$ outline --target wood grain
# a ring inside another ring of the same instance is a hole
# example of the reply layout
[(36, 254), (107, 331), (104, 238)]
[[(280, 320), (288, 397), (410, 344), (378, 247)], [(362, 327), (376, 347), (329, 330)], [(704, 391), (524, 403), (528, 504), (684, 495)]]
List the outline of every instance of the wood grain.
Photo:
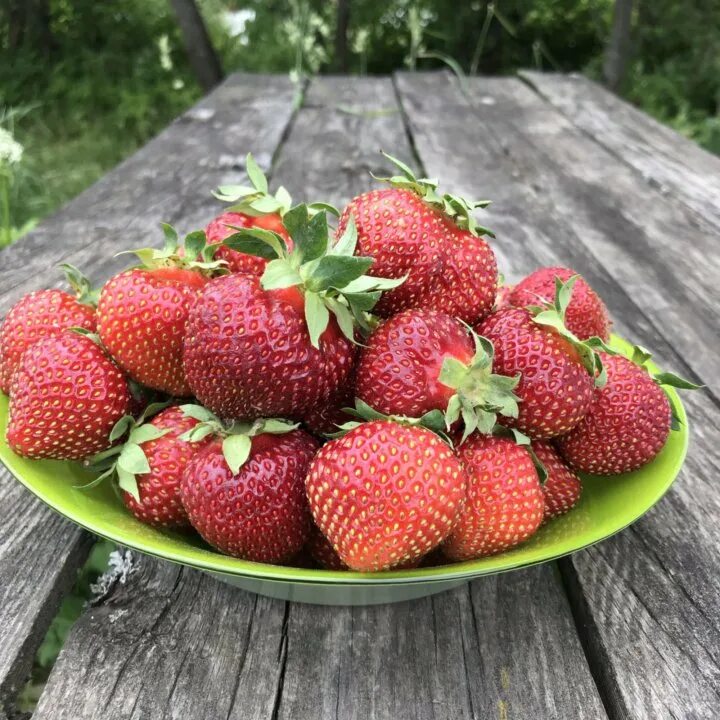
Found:
[[(559, 716), (596, 719), (606, 715), (588, 669), (557, 572), (551, 565), (480, 581), (452, 592), (410, 603), (362, 608), (333, 608), (287, 604), (256, 598), (194, 573), (142, 558), (140, 570), (101, 608), (85, 615), (75, 627), (52, 674), (36, 718), (135, 718), (176, 717), (313, 720), (317, 718), (400, 719), (542, 716), (548, 707)], [(314, 81), (275, 163), (274, 180), (285, 184), (300, 198), (326, 196), (339, 203), (369, 186), (368, 169), (388, 170), (374, 150), (381, 144), (407, 160), (411, 152), (389, 79), (366, 79), (350, 85), (347, 79), (325, 78)], [(104, 683), (96, 695), (83, 690)], [(338, 105), (353, 102), (352, 111)]]
[(559, 110), (575, 125), (612, 153), (617, 159), (638, 171), (645, 181), (660, 190), (663, 195), (678, 200), (720, 228), (720, 158), (702, 149), (694, 142), (685, 138), (582, 75), (524, 71), (519, 75), (528, 82), (552, 105)]
[[(222, 209), (208, 192), (222, 182), (244, 182), (244, 157), (251, 149), (261, 165), (268, 167), (292, 115), (293, 89), (287, 78), (235, 75), (141, 150), (20, 241), (0, 253), (0, 312), (4, 312), (23, 292), (59, 284), (59, 274), (53, 266), (62, 259), (82, 266), (97, 283), (107, 279), (110, 273), (131, 262), (127, 256), (113, 260), (112, 255), (119, 250), (162, 242), (158, 224), (163, 218), (179, 224), (186, 231), (203, 224)], [(0, 472), (0, 705), (9, 704), (29, 671), (34, 653), (59, 605), (62, 595), (69, 589), (88, 550), (89, 537), (72, 524), (59, 518), (21, 487), (4, 468)]]
[[(577, 134), (554, 109), (535, 105), (544, 102), (513, 79), (478, 80), (469, 99), (444, 75), (401, 75), (396, 79), (417, 150), (428, 175), (442, 175), (454, 189), (495, 199), (486, 222), (499, 233), (495, 246), (511, 282), (539, 265), (567, 264), (582, 272), (606, 300), (615, 319), (617, 331), (653, 349), (660, 362), (686, 373), (706, 351), (707, 336), (685, 335), (676, 324), (658, 322), (644, 296), (652, 292), (656, 272), (670, 273), (672, 263), (660, 247), (648, 262), (632, 262), (632, 284), (618, 282), (624, 260), (601, 212), (587, 210), (586, 204), (606, 205), (611, 194), (620, 237), (628, 237), (624, 219), (636, 197), (653, 191), (637, 175), (635, 191), (626, 167), (588, 138)], [(720, 532), (717, 521), (720, 511), (715, 483), (720, 467), (720, 455), (715, 438), (719, 419), (716, 401), (706, 390), (684, 395), (694, 437), (684, 471), (670, 494), (634, 528), (562, 563), (595, 677), (612, 718), (717, 717), (720, 617), (717, 599), (720, 594)], [(616, 184), (576, 193), (579, 171), (587, 177), (620, 175), (628, 200), (615, 194)], [(584, 161), (581, 170), (569, 172), (565, 158), (569, 146)], [(665, 200), (666, 216), (688, 214), (682, 204)], [(701, 312), (701, 308), (688, 302), (681, 313)], [(598, 253), (594, 244), (599, 236), (608, 252)], [(720, 280), (707, 262), (708, 280)], [(665, 287), (669, 294), (675, 291), (678, 282)], [(554, 144), (547, 139), (556, 132)]]

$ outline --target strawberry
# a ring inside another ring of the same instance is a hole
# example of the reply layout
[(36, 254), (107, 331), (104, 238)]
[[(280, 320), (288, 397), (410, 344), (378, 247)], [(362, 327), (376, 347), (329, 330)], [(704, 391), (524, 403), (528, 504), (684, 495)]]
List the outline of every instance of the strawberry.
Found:
[[(288, 246), (292, 248), (292, 242), (282, 223), (282, 216), (290, 207), (291, 199), (286, 190), (280, 187), (275, 196), (269, 195), (267, 178), (249, 153), (246, 159), (246, 170), (253, 187), (237, 186), (225, 186), (218, 188), (215, 194), (219, 199), (233, 203), (232, 207), (209, 223), (205, 230), (208, 244), (218, 244), (235, 233), (238, 228), (259, 228), (269, 230), (281, 236)], [(215, 257), (226, 262), (228, 269), (234, 273), (241, 272), (261, 276), (267, 264), (267, 259), (246, 254), (223, 245), (217, 251)]]
[(351, 420), (351, 416), (345, 412), (345, 408), (352, 407), (355, 396), (355, 371), (354, 366), (348, 377), (330, 396), (327, 400), (315, 406), (303, 414), (303, 423), (314, 435), (323, 436), (336, 432), (339, 426)]
[(547, 476), (542, 486), (544, 497), (544, 521), (565, 514), (574, 507), (579, 501), (582, 489), (580, 479), (564, 462), (556, 450), (550, 443), (540, 441), (531, 444), (536, 457), (545, 469)]
[(607, 382), (603, 388), (596, 389), (588, 413), (573, 430), (556, 441), (561, 454), (571, 467), (584, 472), (603, 475), (618, 474), (634, 470), (648, 463), (660, 452), (666, 441), (672, 426), (672, 408), (662, 386), (667, 385), (684, 389), (695, 389), (699, 387), (671, 373), (651, 373), (645, 366), (651, 355), (640, 347), (636, 347), (631, 360), (619, 355), (602, 354), (602, 359), (607, 375)]
[(97, 299), (88, 282), (77, 269), (66, 264), (61, 266), (64, 270), (69, 283), (75, 292), (75, 296), (67, 292), (56, 289), (39, 290), (26, 294), (9, 310), (0, 328), (0, 391), (9, 394), (13, 375), (25, 350), (41, 338), (60, 335), (63, 331), (76, 326), (94, 332), (96, 328), (96, 319), (95, 306)]
[(340, 558), (327, 538), (322, 533), (313, 522), (305, 547), (314, 562), (322, 568), (329, 570), (345, 570), (349, 568)]
[(14, 374), (11, 388), (7, 437), (8, 444), (17, 454), (32, 458), (83, 459), (109, 446), (109, 433), (117, 421), (129, 411), (130, 395), (125, 377), (92, 336), (73, 331), (65, 331), (59, 335), (46, 336), (26, 350)]
[(269, 262), (262, 278), (240, 273), (215, 279), (204, 288), (190, 314), (184, 345), (184, 368), (190, 388), (199, 401), (221, 417), (239, 419), (263, 416), (280, 416), (298, 419), (330, 398), (348, 378), (355, 357), (354, 340), (357, 325), (367, 325), (365, 314), (379, 298), (381, 289), (398, 283), (364, 275), (373, 259), (354, 257), (355, 239), (353, 227), (333, 248), (329, 240), (325, 211), (310, 218), (308, 206), (300, 205), (285, 214), (285, 223), (295, 243), (290, 253), (279, 235), (257, 228), (240, 231), (227, 240), (237, 249), (277, 258)]
[(543, 520), (544, 498), (538, 474), (528, 450), (507, 437), (474, 433), (457, 451), (468, 478), (467, 500), (455, 527), (441, 547), (445, 556), (454, 561), (467, 560), (496, 553), (518, 545), (534, 534)]
[(126, 440), (99, 454), (90, 460), (91, 468), (100, 469), (109, 461), (113, 463), (89, 485), (93, 486), (110, 476), (117, 477), (123, 503), (140, 522), (159, 527), (184, 528), (189, 526), (189, 521), (180, 499), (179, 488), (184, 470), (190, 460), (203, 446), (203, 442), (192, 443), (181, 437), (197, 426), (199, 421), (188, 415), (178, 406), (167, 407), (167, 403), (156, 403), (148, 406), (143, 415), (136, 421), (131, 415), (124, 416), (114, 427), (110, 435), (111, 443), (127, 434)]
[(462, 416), (467, 436), (480, 425), (482, 432), (490, 432), (495, 423), (497, 412), (517, 417), (518, 411), (517, 400), (512, 391), (519, 379), (492, 374), (493, 345), (478, 337), (458, 320), (438, 311), (413, 309), (402, 312), (385, 321), (371, 335), (361, 353), (357, 371), (356, 396), (380, 413), (399, 416), (420, 417), (434, 411), (445, 413), (447, 430)]
[(567, 283), (559, 286), (554, 309), (543, 310), (534, 315), (528, 309), (507, 308), (496, 311), (476, 327), (477, 332), (492, 342), (495, 351), (494, 366), (497, 373), (514, 377), (520, 373), (520, 380), (514, 391), (520, 399), (518, 419), (501, 420), (503, 424), (515, 427), (535, 439), (547, 439), (566, 433), (581, 421), (592, 401), (594, 385), (600, 385), (605, 381), (601, 363), (594, 344), (581, 342), (565, 328), (563, 321), (564, 312), (571, 297), (573, 279)]
[(401, 169), (401, 176), (383, 179), (390, 182), (391, 188), (370, 191), (353, 199), (345, 209), (339, 221), (338, 232), (342, 234), (351, 216), (358, 227), (358, 253), (375, 258), (374, 272), (384, 277), (396, 278), (408, 277), (402, 286), (387, 293), (376, 306), (375, 311), (384, 318), (411, 308), (439, 310), (468, 322), (478, 322), (490, 312), (494, 304), (498, 277), (495, 255), (481, 235), (492, 235), (489, 230), (478, 225), (473, 216), (475, 209), (487, 206), (487, 201), (470, 202), (460, 197), (438, 193), (436, 181), (417, 178), (407, 166), (394, 158), (385, 155)]
[[(565, 316), (566, 327), (580, 339), (585, 340), (596, 336), (607, 342), (610, 336), (610, 324), (609, 315), (605, 304), (582, 277), (578, 276), (573, 289), (572, 299), (568, 305)], [(555, 294), (556, 278), (564, 282), (577, 275), (573, 270), (562, 267), (543, 267), (533, 272), (516, 285), (508, 294), (507, 301), (510, 306), (524, 307), (542, 304), (552, 304)]]
[(225, 438), (215, 437), (193, 457), (187, 466), (181, 484), (181, 499), (193, 526), (207, 542), (226, 554), (257, 562), (280, 563), (288, 560), (298, 553), (307, 539), (312, 524), (304, 488), (304, 479), (318, 443), (312, 436), (293, 426), (273, 420), (256, 422), (240, 434), (229, 434)]
[(196, 301), (198, 292), (208, 280), (206, 273), (220, 266), (220, 262), (210, 262), (209, 248), (205, 244), (203, 233), (193, 233), (187, 237), (183, 251), (178, 249), (177, 233), (166, 224), (166, 244), (163, 250), (142, 249), (136, 252), (144, 265), (120, 273), (109, 280), (102, 289), (98, 306), (98, 332), (103, 342), (116, 361), (134, 380), (151, 388), (177, 396), (186, 396), (191, 393), (182, 368), (182, 347), (189, 311)]
[(315, 522), (333, 546), (343, 562), (356, 571), (377, 571), (420, 558), (440, 543), (452, 529), (464, 500), (467, 482), (463, 469), (449, 446), (428, 429), (387, 420), (378, 420), (356, 425), (342, 437), (330, 441), (320, 449), (313, 461), (306, 479), (306, 490)]

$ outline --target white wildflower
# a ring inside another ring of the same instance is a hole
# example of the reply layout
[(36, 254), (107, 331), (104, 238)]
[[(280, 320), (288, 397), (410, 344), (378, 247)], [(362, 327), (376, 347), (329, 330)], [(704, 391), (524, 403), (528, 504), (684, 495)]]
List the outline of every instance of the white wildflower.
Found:
[(20, 162), (22, 157), (24, 148), (20, 143), (16, 141), (12, 134), (7, 130), (0, 127), (0, 163), (4, 163), (8, 165), (14, 165)]
[(170, 51), (170, 46), (168, 34), (164, 34), (159, 37), (157, 44), (160, 58), (160, 64), (163, 69), (169, 72), (173, 67)]

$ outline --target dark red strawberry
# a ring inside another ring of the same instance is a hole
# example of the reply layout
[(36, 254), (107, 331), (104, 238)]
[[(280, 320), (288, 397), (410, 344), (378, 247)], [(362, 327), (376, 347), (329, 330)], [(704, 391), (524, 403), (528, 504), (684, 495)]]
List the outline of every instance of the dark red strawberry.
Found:
[(375, 259), (374, 272), (382, 277), (395, 278), (408, 277), (402, 286), (385, 294), (374, 310), (380, 315), (386, 317), (411, 308), (439, 310), (468, 322), (477, 322), (491, 312), (495, 299), (498, 276), (495, 256), (491, 248), (480, 236), (491, 232), (476, 223), (472, 212), (487, 205), (487, 201), (471, 202), (456, 196), (439, 194), (436, 181), (416, 178), (408, 167), (396, 159), (386, 156), (400, 168), (401, 176), (387, 179), (393, 187), (368, 192), (354, 198), (344, 211), (339, 221), (338, 232), (343, 232), (350, 217), (354, 218), (358, 233), (358, 253)]
[(60, 335), (63, 331), (76, 326), (94, 333), (96, 326), (96, 317), (95, 306), (97, 302), (96, 294), (91, 288), (88, 282), (77, 269), (70, 265), (62, 265), (69, 283), (76, 295), (57, 289), (50, 289), (35, 291), (23, 296), (8, 312), (0, 327), (0, 391), (9, 394), (13, 374), (25, 350), (41, 338)]
[(456, 525), (441, 547), (444, 554), (451, 560), (460, 561), (493, 554), (513, 547), (523, 542), (533, 535), (542, 522), (544, 513), (544, 498), (538, 474), (528, 449), (517, 444), (510, 438), (474, 433), (457, 451), (468, 478), (467, 500)]
[[(580, 339), (585, 340), (596, 336), (607, 342), (610, 336), (610, 323), (608, 311), (604, 303), (580, 275), (574, 286), (571, 300), (566, 309), (565, 326)], [(507, 298), (508, 305), (518, 307), (525, 307), (553, 303), (556, 291), (556, 279), (565, 282), (578, 274), (573, 270), (562, 267), (543, 267), (527, 276), (512, 289)]]
[(282, 434), (271, 434), (260, 431), (256, 436), (231, 435), (223, 440), (219, 438), (213, 440), (196, 454), (187, 466), (181, 485), (182, 501), (192, 524), (206, 541), (224, 553), (255, 562), (280, 563), (288, 560), (298, 553), (306, 541), (311, 525), (311, 518), (304, 490), (304, 479), (318, 444), (313, 437), (298, 429)]
[(312, 408), (303, 415), (303, 422), (310, 431), (316, 435), (322, 436), (337, 432), (338, 426), (349, 421), (353, 418), (345, 412), (344, 408), (353, 407), (355, 396), (355, 373), (353, 368), (345, 382), (343, 382), (329, 398)]
[(382, 414), (418, 418), (434, 410), (445, 414), (448, 429), (462, 416), (467, 435), (480, 425), (483, 432), (491, 432), (498, 412), (517, 417), (517, 400), (512, 391), (519, 379), (492, 374), (493, 346), (473, 334), (459, 321), (443, 313), (429, 310), (407, 310), (385, 321), (372, 333), (361, 353), (358, 365), (355, 391), (358, 398)]
[(546, 442), (535, 442), (531, 445), (537, 458), (546, 470), (547, 477), (542, 485), (545, 506), (544, 515), (544, 521), (556, 517), (568, 512), (578, 503), (582, 490), (581, 482), (579, 478), (564, 462), (554, 447)]
[(385, 420), (380, 420), (357, 425), (342, 437), (332, 440), (322, 447), (313, 461), (306, 479), (306, 490), (315, 521), (347, 566), (358, 571), (377, 571), (420, 558), (440, 543), (452, 529), (464, 500), (467, 482), (463, 469), (449, 446), (430, 430)]
[(673, 408), (661, 386), (666, 385), (684, 389), (693, 389), (700, 387), (669, 373), (652, 373), (644, 366), (651, 356), (641, 348), (636, 348), (633, 360), (617, 355), (601, 354), (608, 381), (603, 388), (596, 389), (588, 412), (582, 420), (571, 432), (557, 439), (557, 445), (565, 460), (575, 469), (593, 474), (608, 475), (623, 473), (639, 468), (652, 460), (664, 446), (671, 429)]
[(109, 463), (113, 463), (89, 485), (94, 486), (110, 475), (117, 479), (123, 501), (132, 514), (144, 523), (159, 527), (183, 528), (189, 526), (189, 520), (180, 500), (179, 489), (183, 473), (190, 459), (206, 444), (208, 440), (193, 443), (182, 437), (198, 426), (198, 420), (188, 415), (178, 406), (165, 407), (167, 403), (149, 405), (137, 422), (132, 416), (126, 416), (117, 423), (109, 437), (113, 442), (127, 436), (121, 444), (117, 444), (92, 458), (89, 464), (94, 469), (101, 469)]
[(329, 541), (322, 533), (317, 526), (313, 522), (305, 547), (315, 563), (324, 569), (331, 570), (347, 570), (348, 566), (341, 560)]
[(207, 273), (218, 267), (220, 263), (209, 261), (203, 233), (194, 233), (186, 238), (184, 253), (180, 253), (175, 232), (166, 226), (168, 241), (164, 250), (142, 250), (137, 252), (144, 266), (122, 272), (109, 280), (102, 289), (98, 306), (98, 331), (103, 342), (119, 365), (136, 381), (149, 387), (177, 396), (187, 396), (191, 391), (185, 379), (182, 363), (182, 345), (189, 313), (197, 298), (198, 292), (208, 281)]
[(128, 413), (130, 405), (130, 395), (125, 377), (93, 338), (74, 331), (65, 331), (59, 335), (48, 336), (33, 344), (23, 355), (14, 375), (11, 387), (7, 439), (9, 446), (20, 455), (33, 458), (82, 459), (108, 447), (110, 432), (118, 420)]
[(528, 309), (506, 308), (494, 312), (475, 329), (492, 343), (495, 351), (494, 368), (497, 373), (513, 377), (520, 375), (520, 380), (514, 392), (520, 399), (520, 411), (516, 420), (502, 420), (503, 424), (515, 427), (535, 439), (547, 439), (566, 433), (580, 422), (590, 406), (594, 386), (604, 383), (602, 365), (593, 345), (580, 341), (565, 328), (563, 321), (565, 309), (572, 296), (573, 280), (559, 287), (554, 307), (532, 314)]
[(305, 414), (330, 399), (348, 379), (355, 353), (353, 342), (356, 325), (366, 323), (364, 317), (379, 297), (381, 288), (395, 283), (364, 275), (373, 260), (352, 256), (356, 238), (350, 233), (332, 248), (329, 240), (325, 212), (310, 218), (307, 206), (301, 205), (285, 214), (285, 223), (295, 242), (294, 250), (289, 254), (278, 235), (257, 230), (239, 231), (232, 239), (235, 247), (277, 258), (269, 263), (262, 277), (240, 274), (217, 278), (205, 287), (190, 314), (184, 345), (184, 368), (192, 393), (206, 406), (221, 417), (240, 419), (262, 416), (281, 416), (302, 419)]

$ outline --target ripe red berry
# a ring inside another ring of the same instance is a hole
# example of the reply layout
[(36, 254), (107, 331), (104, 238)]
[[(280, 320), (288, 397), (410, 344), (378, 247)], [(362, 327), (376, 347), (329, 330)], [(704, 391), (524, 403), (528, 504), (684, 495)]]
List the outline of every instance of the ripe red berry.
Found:
[(185, 379), (182, 364), (182, 345), (189, 312), (196, 300), (198, 291), (208, 279), (197, 271), (177, 268), (142, 269), (138, 268), (120, 273), (109, 280), (102, 289), (98, 307), (98, 331), (103, 342), (119, 365), (135, 380), (149, 387), (178, 396), (190, 395), (190, 389)]
[(69, 283), (75, 291), (75, 295), (56, 289), (39, 290), (27, 294), (11, 307), (0, 327), (0, 391), (9, 394), (13, 375), (24, 352), (41, 338), (60, 335), (65, 330), (76, 327), (95, 332), (96, 326), (95, 298), (88, 282), (77, 269), (69, 265), (63, 265)]
[(313, 347), (306, 325), (303, 294), (296, 287), (264, 291), (257, 276), (238, 274), (216, 278), (204, 288), (191, 312), (184, 343), (184, 366), (190, 388), (200, 402), (221, 417), (238, 419), (262, 416), (282, 416), (301, 418), (305, 412), (325, 401), (347, 379), (354, 356), (353, 344), (341, 333), (333, 317), (319, 340), (319, 348)]
[[(605, 304), (582, 277), (578, 277), (574, 285), (572, 296), (565, 313), (565, 326), (581, 340), (596, 336), (607, 342), (610, 336), (610, 324), (609, 315)], [(562, 267), (544, 267), (533, 272), (516, 285), (507, 296), (507, 303), (512, 306), (523, 307), (553, 302), (556, 288), (556, 277), (565, 282), (577, 274), (574, 270)]]
[(329, 570), (345, 570), (349, 568), (340, 558), (327, 538), (322, 533), (317, 526), (313, 522), (305, 547), (314, 562), (322, 568)]
[(467, 482), (461, 466), (450, 447), (431, 431), (387, 421), (375, 421), (362, 424), (323, 446), (313, 461), (306, 479), (307, 494), (315, 522), (349, 568), (360, 571), (377, 571), (420, 558), (441, 542), (451, 530), (464, 500)]
[(123, 502), (135, 517), (148, 524), (160, 527), (175, 527), (180, 528), (189, 526), (189, 520), (180, 499), (179, 488), (185, 468), (193, 456), (210, 441), (190, 442), (179, 437), (197, 425), (199, 421), (188, 416), (177, 405), (167, 408), (150, 419), (143, 427), (151, 426), (165, 434), (140, 444), (149, 466), (148, 472), (135, 475), (139, 501), (130, 492), (122, 491)]
[(435, 182), (416, 178), (406, 165), (390, 158), (401, 170), (404, 177), (389, 179), (393, 187), (367, 192), (353, 199), (342, 214), (338, 226), (338, 234), (344, 231), (350, 217), (354, 217), (358, 233), (357, 254), (374, 258), (373, 274), (389, 278), (408, 277), (401, 286), (383, 295), (374, 311), (387, 318), (405, 309), (416, 308), (439, 310), (468, 322), (477, 322), (490, 312), (494, 304), (498, 277), (495, 255), (489, 245), (479, 236), (490, 232), (474, 223), (473, 213), (476, 208), (486, 206), (486, 202), (472, 203), (456, 196), (438, 195)]
[(538, 475), (528, 450), (508, 438), (476, 434), (471, 435), (457, 451), (468, 478), (467, 501), (455, 527), (442, 546), (442, 551), (449, 559), (458, 561), (471, 559), (496, 553), (518, 545), (533, 535), (543, 520), (544, 498)]
[(553, 328), (536, 323), (528, 310), (516, 308), (506, 308), (495, 312), (476, 328), (478, 333), (492, 342), (495, 351), (494, 372), (513, 377), (520, 374), (520, 381), (514, 391), (520, 399), (518, 420), (502, 419), (503, 424), (514, 426), (534, 439), (545, 439), (566, 433), (581, 421), (592, 401), (594, 382), (576, 348)]
[(18, 454), (32, 458), (83, 459), (109, 446), (109, 434), (116, 422), (130, 410), (130, 396), (124, 375), (93, 339), (72, 331), (66, 331), (61, 334), (45, 337), (34, 344), (24, 353), (13, 377), (7, 434), (8, 445)]
[(545, 501), (544, 520), (556, 517), (568, 512), (577, 504), (581, 496), (582, 488), (580, 479), (565, 463), (552, 445), (546, 442), (535, 442), (532, 446), (536, 456), (547, 472), (547, 477), (542, 486)]
[(602, 389), (596, 389), (588, 412), (579, 424), (569, 433), (557, 439), (557, 445), (564, 459), (575, 469), (593, 474), (608, 475), (626, 472), (639, 468), (652, 460), (664, 446), (671, 428), (672, 412), (668, 398), (660, 384), (668, 384), (688, 388), (694, 386), (669, 374), (650, 375), (647, 369), (624, 357), (602, 353), (601, 357), (607, 373), (607, 383)]
[(311, 519), (304, 488), (304, 480), (311, 460), (317, 448), (317, 441), (301, 429), (280, 435), (262, 434), (252, 438), (250, 455), (237, 473), (233, 473), (223, 453), (222, 440), (215, 439), (197, 453), (187, 465), (181, 485), (181, 498), (192, 524), (206, 541), (223, 552), (233, 556), (257, 562), (280, 563), (293, 557), (304, 545), (311, 527)]

